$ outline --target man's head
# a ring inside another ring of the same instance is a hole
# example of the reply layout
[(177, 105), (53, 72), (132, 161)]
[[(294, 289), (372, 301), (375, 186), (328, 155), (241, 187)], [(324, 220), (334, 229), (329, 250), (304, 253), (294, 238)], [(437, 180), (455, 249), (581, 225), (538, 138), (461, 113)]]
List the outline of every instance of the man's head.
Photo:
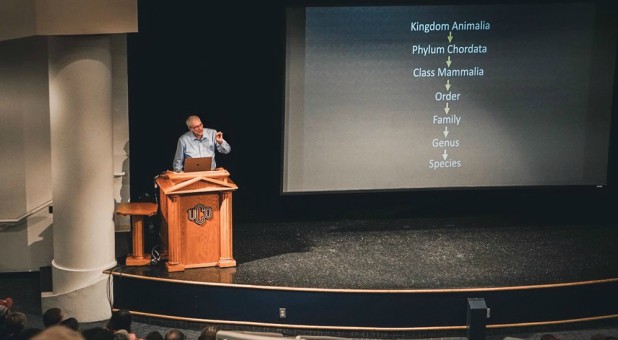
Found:
[(200, 118), (196, 115), (192, 115), (187, 118), (186, 121), (187, 126), (194, 136), (199, 139), (202, 138), (203, 134), (203, 125)]

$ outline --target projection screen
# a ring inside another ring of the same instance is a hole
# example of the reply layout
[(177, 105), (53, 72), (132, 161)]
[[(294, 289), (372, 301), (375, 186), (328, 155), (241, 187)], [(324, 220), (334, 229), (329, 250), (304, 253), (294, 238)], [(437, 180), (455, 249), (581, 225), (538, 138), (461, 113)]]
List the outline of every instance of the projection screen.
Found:
[(287, 9), (284, 134), (282, 193), (435, 188), (588, 185), (601, 186), (606, 185), (616, 46), (616, 29), (594, 2), (564, 4), (397, 6), (298, 7)]

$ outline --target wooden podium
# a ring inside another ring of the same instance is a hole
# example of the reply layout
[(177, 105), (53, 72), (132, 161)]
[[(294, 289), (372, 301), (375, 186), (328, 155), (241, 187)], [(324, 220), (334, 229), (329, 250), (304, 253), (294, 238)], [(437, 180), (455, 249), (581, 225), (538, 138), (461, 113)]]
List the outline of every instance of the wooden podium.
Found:
[(126, 258), (126, 266), (140, 266), (150, 264), (151, 259), (149, 254), (144, 254), (143, 225), (143, 221), (144, 217), (149, 217), (157, 214), (157, 205), (154, 203), (136, 203), (120, 203), (117, 208), (117, 214), (131, 217), (132, 229), (132, 254), (129, 254)]
[(238, 188), (234, 182), (229, 178), (229, 172), (222, 168), (212, 171), (181, 173), (166, 172), (155, 179), (159, 189), (162, 220), (163, 253), (169, 254), (166, 267), (169, 272), (183, 271), (187, 268), (209, 267), (213, 266), (228, 267), (237, 266), (232, 254), (232, 192)]

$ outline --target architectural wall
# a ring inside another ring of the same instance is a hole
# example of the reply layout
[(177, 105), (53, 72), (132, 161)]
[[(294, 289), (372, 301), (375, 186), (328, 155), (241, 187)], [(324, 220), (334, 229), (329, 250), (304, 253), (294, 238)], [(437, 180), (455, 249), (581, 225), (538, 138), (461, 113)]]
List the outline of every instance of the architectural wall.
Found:
[[(0, 41), (0, 128), (0, 195), (0, 254), (13, 256), (0, 256), (0, 272), (38, 271), (41, 266), (49, 266), (53, 257), (53, 242), (52, 237), (53, 217), (48, 208), (52, 203), (49, 88), (48, 69), (48, 38), (43, 36)], [(117, 203), (129, 201), (129, 143), (126, 35), (112, 35), (112, 93), (114, 172), (114, 198)], [(116, 231), (130, 231), (130, 220), (126, 217), (116, 216)]]
[(0, 42), (0, 141), (0, 221), (0, 249), (4, 256), (0, 256), (0, 272), (38, 270), (39, 266), (49, 265), (52, 257), (52, 216), (46, 208), (52, 202), (51, 183), (51, 159), (48, 75), (47, 64), (47, 37), (31, 37)]

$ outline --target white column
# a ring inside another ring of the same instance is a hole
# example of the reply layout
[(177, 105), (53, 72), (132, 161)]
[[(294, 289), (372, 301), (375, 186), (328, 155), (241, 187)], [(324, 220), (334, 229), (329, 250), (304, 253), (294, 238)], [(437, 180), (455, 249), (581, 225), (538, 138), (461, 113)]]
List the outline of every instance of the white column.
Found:
[(52, 263), (53, 292), (42, 297), (43, 310), (52, 307), (60, 307), (69, 315), (75, 317), (81, 322), (101, 321), (110, 317), (108, 277), (102, 271), (115, 266), (114, 245), (114, 213), (112, 123), (112, 95), (111, 44), (109, 35), (84, 35), (80, 36), (57, 36), (49, 38), (49, 77), (52, 168), (52, 189), (54, 204), (53, 242), (54, 246), (54, 259)]

